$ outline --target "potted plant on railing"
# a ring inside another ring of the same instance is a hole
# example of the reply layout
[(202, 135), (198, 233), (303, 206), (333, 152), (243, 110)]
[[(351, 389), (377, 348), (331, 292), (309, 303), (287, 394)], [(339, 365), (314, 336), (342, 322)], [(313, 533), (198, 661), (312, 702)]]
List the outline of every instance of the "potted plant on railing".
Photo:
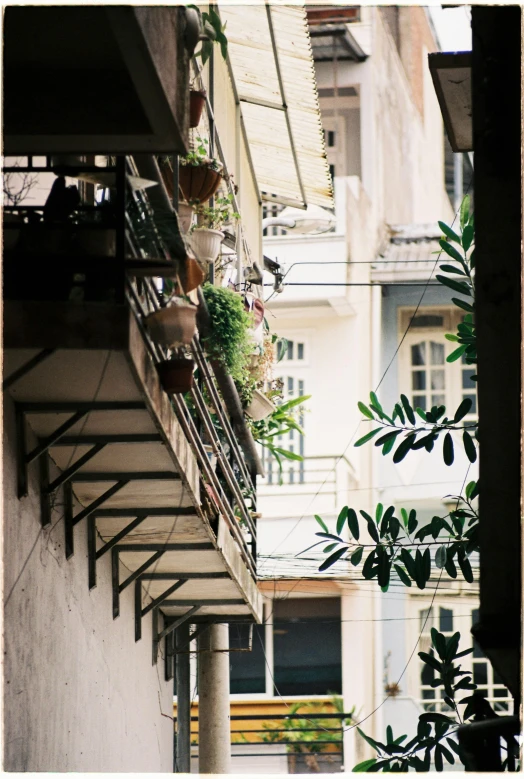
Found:
[(175, 351), (175, 355), (156, 364), (156, 368), (162, 387), (167, 394), (183, 394), (190, 391), (193, 384), (193, 375), (195, 367), (195, 363), (186, 347)]
[(200, 123), (201, 117), (206, 101), (207, 93), (205, 89), (198, 90), (191, 87), (189, 95), (189, 128), (197, 128)]
[(220, 162), (214, 158), (209, 157), (206, 145), (208, 140), (197, 137), (197, 147), (193, 149), (184, 157), (179, 159), (179, 187), (185, 201), (190, 204), (207, 202), (217, 191), (223, 179), (222, 166)]
[(240, 393), (246, 388), (253, 384), (248, 368), (250, 355), (252, 351), (252, 342), (249, 335), (249, 329), (252, 324), (252, 317), (245, 310), (241, 296), (232, 290), (207, 283), (201, 288), (209, 311), (210, 321), (210, 333), (203, 341), (204, 348), (211, 359), (215, 359), (222, 363), (234, 381)]
[[(149, 314), (144, 320), (144, 324), (153, 341), (165, 347), (171, 348), (190, 344), (196, 332), (196, 318), (197, 306), (185, 295), (177, 294), (173, 291), (165, 306)], [(172, 284), (172, 280), (166, 280)]]
[(233, 194), (222, 197), (216, 198), (214, 207), (209, 207), (199, 203), (196, 207), (197, 224), (192, 226), (189, 239), (190, 244), (198, 259), (202, 262), (214, 263), (218, 256), (224, 235), (221, 228), (235, 220), (239, 219), (240, 215), (232, 209)]

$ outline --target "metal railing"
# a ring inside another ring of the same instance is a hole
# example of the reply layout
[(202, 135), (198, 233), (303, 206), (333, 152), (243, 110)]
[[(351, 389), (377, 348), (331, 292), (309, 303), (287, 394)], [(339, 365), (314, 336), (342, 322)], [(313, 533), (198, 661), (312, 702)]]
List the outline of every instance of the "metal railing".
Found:
[[(110, 195), (108, 200), (90, 204), (78, 203), (69, 214), (56, 212), (56, 219), (49, 218), (49, 207), (22, 203), (5, 205), (4, 226), (7, 231), (18, 231), (18, 246), (13, 246), (5, 253), (4, 264), (8, 278), (6, 297), (16, 300), (24, 299), (65, 300), (82, 302), (107, 298), (107, 302), (129, 305), (154, 363), (177, 356), (178, 351), (166, 349), (152, 341), (142, 321), (147, 315), (165, 306), (169, 296), (163, 294), (163, 276), (173, 276), (173, 245), (176, 252), (176, 228), (165, 241), (162, 228), (155, 225), (155, 212), (144, 189), (136, 187), (139, 171), (133, 157), (107, 157), (103, 165), (88, 164), (81, 161), (57, 165), (50, 156), (40, 165), (31, 157), (26, 157), (27, 164), (5, 167), (4, 172), (23, 176), (52, 173), (84, 180), (81, 189), (98, 181)], [(218, 515), (222, 516), (238, 544), (248, 569), (256, 579), (256, 478), (245, 457), (230, 421), (230, 415), (223, 401), (211, 366), (204, 354), (199, 338), (195, 336), (189, 350), (196, 365), (195, 381), (188, 394), (170, 396), (171, 405), (197, 460), (211, 526), (216, 532)], [(84, 235), (102, 228), (111, 232), (110, 249), (99, 256), (76, 250), (75, 241), (79, 231)], [(53, 255), (53, 260), (42, 272), (48, 282), (40, 292), (27, 278), (42, 265), (42, 255)], [(56, 235), (57, 231), (65, 234), (63, 247), (74, 247), (68, 251), (54, 252), (53, 242), (45, 237)], [(213, 468), (206, 446), (211, 448), (217, 463)], [(33, 243), (36, 225), (40, 242)], [(59, 281), (67, 275), (67, 290)], [(148, 230), (139, 234), (144, 224)], [(72, 297), (70, 289), (78, 291)]]

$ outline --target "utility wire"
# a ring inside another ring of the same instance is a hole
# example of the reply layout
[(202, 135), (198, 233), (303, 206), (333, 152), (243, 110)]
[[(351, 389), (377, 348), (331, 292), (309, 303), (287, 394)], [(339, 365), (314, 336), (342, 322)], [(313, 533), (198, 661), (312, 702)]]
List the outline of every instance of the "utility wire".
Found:
[[(384, 380), (398, 354), (401, 347), (421, 306), (432, 277), (440, 260), (443, 250), (441, 249), (436, 258), (430, 275), (425, 285), (414, 312), (411, 317), (406, 329), (376, 388), (375, 393), (377, 392)], [(316, 493), (309, 503), (306, 511), (298, 520), (288, 533), (273, 550), (272, 554), (285, 542), (308, 513), (312, 505), (322, 490), (331, 474), (346, 454), (354, 439), (360, 426), (360, 421), (359, 421), (346, 447), (333, 466), (318, 489)], [(450, 227), (453, 227), (461, 209), (457, 209)], [(465, 195), (467, 195), (471, 187), (473, 177), (471, 177), (466, 190)]]

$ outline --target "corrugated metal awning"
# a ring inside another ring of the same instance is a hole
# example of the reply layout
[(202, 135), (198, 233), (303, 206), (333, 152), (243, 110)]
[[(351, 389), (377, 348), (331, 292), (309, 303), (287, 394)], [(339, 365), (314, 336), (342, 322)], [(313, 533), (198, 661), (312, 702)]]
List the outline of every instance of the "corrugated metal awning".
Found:
[[(395, 225), (390, 227), (391, 237), (385, 249), (373, 264), (371, 268), (371, 278), (372, 282), (393, 283), (403, 281), (427, 281), (435, 267), (439, 252), (442, 252), (439, 242), (442, 234), (438, 227), (432, 224), (412, 224), (410, 225)], [(453, 265), (457, 265), (450, 257), (443, 253), (438, 262)]]
[(330, 175), (324, 145), (313, 60), (304, 6), (261, 5), (220, 5), (220, 16), (227, 25), (228, 51), (254, 169), (262, 199), (299, 207), (315, 204), (327, 208), (334, 208)]

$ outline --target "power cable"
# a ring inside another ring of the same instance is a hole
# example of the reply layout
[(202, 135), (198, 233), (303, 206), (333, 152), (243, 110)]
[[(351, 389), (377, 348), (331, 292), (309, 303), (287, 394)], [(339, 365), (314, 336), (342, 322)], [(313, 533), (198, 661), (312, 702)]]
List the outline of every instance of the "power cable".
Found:
[[(415, 309), (396, 349), (375, 389), (375, 393), (377, 392), (384, 380), (398, 354), (399, 351), (406, 338), (414, 320), (421, 306), (432, 277), (440, 260), (443, 251), (442, 247), (436, 258), (430, 275), (424, 286), (423, 290)], [(287, 534), (272, 551), (271, 556), (285, 542), (308, 513), (312, 505), (320, 493), (327, 481), (329, 477), (346, 454), (353, 441), (356, 434), (360, 426), (361, 422), (359, 421), (347, 445), (327, 475), (310, 502), (306, 510)], [(451, 224), (452, 229), (459, 214), (460, 209), (457, 209)], [(471, 177), (464, 195), (468, 195), (472, 182), (472, 177)]]

